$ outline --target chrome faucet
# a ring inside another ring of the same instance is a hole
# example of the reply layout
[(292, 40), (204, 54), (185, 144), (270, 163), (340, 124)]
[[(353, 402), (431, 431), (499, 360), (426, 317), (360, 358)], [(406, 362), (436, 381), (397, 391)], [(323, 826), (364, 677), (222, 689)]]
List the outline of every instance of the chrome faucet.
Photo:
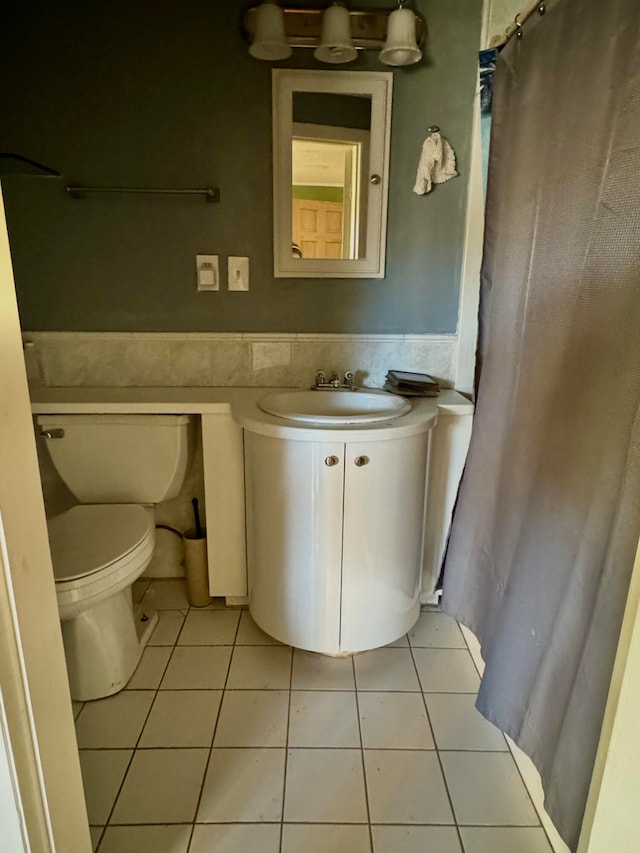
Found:
[(328, 380), (325, 372), (321, 370), (316, 372), (314, 390), (334, 390), (357, 391), (354, 380), (354, 373), (350, 370), (345, 371), (344, 377), (341, 381), (339, 373), (333, 372)]

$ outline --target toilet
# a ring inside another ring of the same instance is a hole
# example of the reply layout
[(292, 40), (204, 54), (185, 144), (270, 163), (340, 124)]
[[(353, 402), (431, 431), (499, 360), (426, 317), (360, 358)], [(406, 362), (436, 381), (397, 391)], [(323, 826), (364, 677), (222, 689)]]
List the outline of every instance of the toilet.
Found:
[(173, 497), (180, 491), (191, 459), (193, 419), (182, 415), (41, 415), (36, 420), (56, 470), (80, 504), (47, 521), (71, 697), (81, 702), (111, 695), (122, 689), (131, 678), (158, 619), (156, 611), (132, 606), (132, 585), (151, 561), (155, 538), (155, 504)]

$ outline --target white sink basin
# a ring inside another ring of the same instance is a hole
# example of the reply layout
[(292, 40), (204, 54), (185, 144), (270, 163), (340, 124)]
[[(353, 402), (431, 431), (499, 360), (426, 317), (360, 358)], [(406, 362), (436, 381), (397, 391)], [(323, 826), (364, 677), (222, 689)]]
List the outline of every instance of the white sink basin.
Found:
[(399, 417), (411, 411), (411, 404), (404, 398), (381, 390), (369, 389), (359, 389), (355, 391), (323, 390), (295, 390), (270, 393), (260, 399), (257, 404), (262, 411), (285, 419), (303, 423), (339, 425), (383, 421)]

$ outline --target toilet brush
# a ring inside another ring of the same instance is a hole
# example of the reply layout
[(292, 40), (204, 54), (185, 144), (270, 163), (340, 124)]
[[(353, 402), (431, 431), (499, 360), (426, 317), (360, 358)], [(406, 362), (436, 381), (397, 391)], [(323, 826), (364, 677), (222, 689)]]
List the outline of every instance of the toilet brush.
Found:
[(196, 539), (203, 539), (202, 530), (200, 520), (198, 504), (198, 499), (194, 497), (192, 500), (193, 510), (194, 514)]
[(209, 590), (207, 551), (206, 536), (200, 522), (197, 498), (193, 498), (192, 503), (194, 515), (195, 528), (184, 533), (185, 570), (188, 600), (191, 605), (196, 607), (207, 606), (211, 601)]

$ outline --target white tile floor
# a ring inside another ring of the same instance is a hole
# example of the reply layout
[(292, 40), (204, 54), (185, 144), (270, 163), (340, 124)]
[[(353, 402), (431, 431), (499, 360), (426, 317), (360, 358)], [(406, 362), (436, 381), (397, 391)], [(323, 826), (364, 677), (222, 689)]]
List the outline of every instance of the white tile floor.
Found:
[(328, 658), (285, 647), (261, 632), (245, 610), (226, 610), (215, 604), (204, 610), (189, 609), (182, 581), (139, 581), (134, 588), (160, 611), (159, 624), (127, 689), (108, 699), (75, 705), (77, 734), (94, 849), (104, 853), (400, 853), (550, 853), (551, 849), (502, 734), (484, 720), (473, 707), (479, 677), (457, 623), (442, 614), (424, 611), (411, 634), (389, 647), (343, 659)]

